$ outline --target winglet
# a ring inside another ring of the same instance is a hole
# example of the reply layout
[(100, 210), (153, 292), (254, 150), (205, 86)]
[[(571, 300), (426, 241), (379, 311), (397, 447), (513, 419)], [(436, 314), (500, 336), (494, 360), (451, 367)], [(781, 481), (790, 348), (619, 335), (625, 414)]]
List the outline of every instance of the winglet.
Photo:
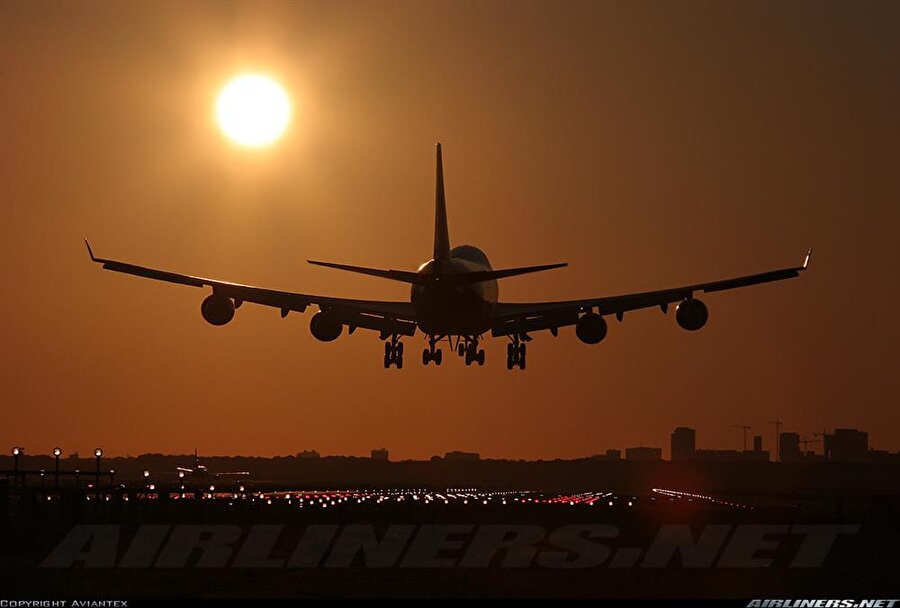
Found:
[(807, 253), (804, 259), (804, 261), (802, 267), (804, 270), (808, 267), (810, 262), (813, 249), (811, 248), (810, 248)]
[(92, 249), (87, 239), (84, 239), (84, 242), (88, 250), (89, 254), (90, 257), (92, 261), (97, 262), (98, 260), (93, 253)]

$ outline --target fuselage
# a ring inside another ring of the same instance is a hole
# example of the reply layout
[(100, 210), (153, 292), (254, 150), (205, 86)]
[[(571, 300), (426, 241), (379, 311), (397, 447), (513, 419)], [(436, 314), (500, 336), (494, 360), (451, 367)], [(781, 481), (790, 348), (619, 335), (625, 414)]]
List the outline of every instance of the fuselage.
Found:
[(480, 249), (470, 245), (462, 245), (452, 249), (448, 260), (429, 260), (420, 266), (418, 273), (434, 279), (423, 285), (412, 285), (411, 301), (416, 310), (419, 328), (425, 333), (431, 335), (455, 335), (472, 336), (479, 335), (489, 330), (494, 306), (498, 300), (498, 285), (496, 279), (465, 285), (453, 285), (441, 282), (442, 278), (465, 273), (492, 270), (487, 257)]

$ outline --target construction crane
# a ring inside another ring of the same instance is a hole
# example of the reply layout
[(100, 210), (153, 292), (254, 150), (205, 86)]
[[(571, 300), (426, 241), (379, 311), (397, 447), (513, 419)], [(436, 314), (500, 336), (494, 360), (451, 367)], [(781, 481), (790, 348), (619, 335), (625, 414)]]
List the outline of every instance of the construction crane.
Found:
[(771, 424), (775, 426), (776, 434), (775, 444), (776, 452), (776, 460), (780, 462), (780, 429), (783, 423), (783, 422), (776, 418), (774, 421), (767, 421), (767, 424)]
[(747, 425), (733, 425), (734, 428), (739, 428), (743, 430), (743, 451), (746, 452), (747, 450), (747, 434), (751, 427)]

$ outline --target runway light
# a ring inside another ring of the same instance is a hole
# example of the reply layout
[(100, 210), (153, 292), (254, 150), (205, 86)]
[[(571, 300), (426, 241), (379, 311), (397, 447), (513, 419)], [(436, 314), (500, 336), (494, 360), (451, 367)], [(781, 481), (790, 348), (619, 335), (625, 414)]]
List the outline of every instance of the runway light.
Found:
[(24, 448), (18, 447), (13, 447), (12, 450), (12, 455), (14, 456), (18, 456), (23, 453), (24, 453)]
[(99, 458), (102, 457), (103, 453), (103, 452), (102, 448), (98, 448), (100, 447), (96, 448), (95, 447), (94, 455), (95, 453), (95, 457)]
[(61, 448), (57, 447), (53, 449), (53, 454), (55, 457), (59, 457), (60, 456), (62, 452)]
[(150, 471), (148, 470), (144, 470), (143, 473), (144, 478), (148, 478), (150, 475)]

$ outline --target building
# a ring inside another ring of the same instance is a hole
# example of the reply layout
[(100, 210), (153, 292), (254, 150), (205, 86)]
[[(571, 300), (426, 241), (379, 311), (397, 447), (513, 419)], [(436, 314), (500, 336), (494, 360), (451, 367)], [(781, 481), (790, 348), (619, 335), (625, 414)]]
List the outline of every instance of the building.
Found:
[(790, 432), (785, 432), (779, 434), (779, 449), (781, 462), (790, 463), (800, 462), (802, 458), (800, 447), (800, 437), (798, 433)]
[(605, 454), (605, 458), (609, 460), (620, 460), (622, 457), (621, 450), (617, 449), (607, 449)]
[(372, 460), (387, 461), (389, 460), (389, 452), (386, 448), (372, 449), (370, 456)]
[(320, 454), (315, 450), (303, 450), (297, 453), (296, 457), (302, 459), (316, 459), (320, 458)]
[(762, 445), (762, 436), (758, 435), (753, 437), (753, 452), (763, 452)]
[(458, 451), (452, 451), (446, 453), (444, 457), (447, 460), (480, 460), (480, 453), (473, 453)]
[(631, 448), (626, 448), (625, 455), (625, 459), (629, 461), (637, 461), (641, 462), (652, 461), (658, 461), (662, 459), (662, 452), (661, 448), (643, 447), (633, 447)]
[(677, 427), (671, 434), (671, 461), (680, 461), (689, 460), (694, 457), (696, 450), (696, 434), (695, 429), (687, 427)]
[(868, 433), (856, 429), (836, 428), (833, 435), (824, 434), (824, 452), (827, 459), (840, 462), (861, 462), (867, 460), (868, 444)]

